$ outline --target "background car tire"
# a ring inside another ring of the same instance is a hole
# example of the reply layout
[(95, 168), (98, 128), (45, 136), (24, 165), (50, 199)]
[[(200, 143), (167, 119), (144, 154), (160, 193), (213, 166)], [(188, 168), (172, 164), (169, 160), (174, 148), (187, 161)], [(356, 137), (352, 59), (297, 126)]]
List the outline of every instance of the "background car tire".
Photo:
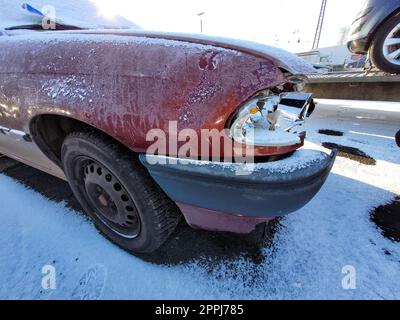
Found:
[[(158, 186), (152, 179), (145, 168), (141, 165), (136, 155), (106, 136), (94, 131), (74, 132), (67, 136), (62, 145), (62, 161), (65, 173), (74, 194), (77, 199), (96, 226), (105, 236), (124, 249), (133, 253), (147, 253), (152, 252), (159, 248), (167, 239), (179, 222), (181, 215), (177, 207)], [(129, 207), (130, 212), (123, 210)]]
[(372, 62), (376, 67), (385, 72), (392, 73), (400, 73), (400, 65), (393, 64), (385, 58), (383, 50), (385, 41), (390, 32), (398, 25), (400, 24), (400, 15), (390, 18), (385, 24), (380, 27), (378, 31), (374, 37), (372, 44), (370, 48), (370, 55)]

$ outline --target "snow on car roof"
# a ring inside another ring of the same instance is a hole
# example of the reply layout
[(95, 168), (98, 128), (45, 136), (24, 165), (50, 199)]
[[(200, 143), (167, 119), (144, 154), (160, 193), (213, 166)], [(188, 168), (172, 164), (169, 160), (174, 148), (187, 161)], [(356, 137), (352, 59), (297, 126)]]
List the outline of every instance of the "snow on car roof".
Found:
[(141, 29), (138, 25), (122, 17), (118, 16), (110, 18), (102, 16), (99, 12), (95, 3), (89, 0), (70, 0), (66, 1), (52, 0), (0, 0), (0, 29), (4, 29), (17, 26), (36, 24), (41, 22), (40, 16), (33, 14), (22, 8), (23, 4), (26, 3), (40, 11), (46, 6), (53, 6), (55, 9), (56, 21), (67, 25), (71, 25), (83, 28), (126, 28)]

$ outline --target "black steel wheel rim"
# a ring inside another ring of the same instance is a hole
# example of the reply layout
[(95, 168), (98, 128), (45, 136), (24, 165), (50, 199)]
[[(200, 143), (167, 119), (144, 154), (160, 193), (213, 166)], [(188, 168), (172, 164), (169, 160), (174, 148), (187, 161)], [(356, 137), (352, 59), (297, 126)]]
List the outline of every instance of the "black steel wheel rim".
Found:
[(140, 233), (141, 227), (141, 223), (139, 214), (135, 204), (131, 196), (125, 187), (113, 173), (103, 165), (93, 159), (86, 157), (79, 157), (76, 162), (75, 173), (80, 183), (79, 187), (81, 192), (92, 212), (99, 220), (114, 232), (123, 237), (131, 239), (137, 237)]

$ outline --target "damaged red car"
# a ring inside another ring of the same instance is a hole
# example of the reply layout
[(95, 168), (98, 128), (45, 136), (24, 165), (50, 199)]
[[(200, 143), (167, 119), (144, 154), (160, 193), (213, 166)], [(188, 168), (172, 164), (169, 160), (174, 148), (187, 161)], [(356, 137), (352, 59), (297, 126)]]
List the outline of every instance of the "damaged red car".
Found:
[[(18, 27), (0, 32), (0, 153), (4, 154), (67, 181), (85, 211), (105, 236), (129, 252), (152, 252), (163, 244), (183, 217), (191, 226), (208, 230), (249, 233), (259, 224), (295, 211), (307, 204), (321, 188), (330, 172), (337, 154), (303, 149), (305, 136), (300, 127), (315, 108), (311, 95), (300, 93), (306, 75), (314, 69), (295, 55), (264, 45), (226, 39), (126, 30), (72, 30), (21, 32)], [(212, 146), (212, 139), (200, 139), (194, 144), (202, 147), (188, 151), (184, 147), (188, 140), (176, 138), (171, 131), (172, 122), (178, 135), (185, 131), (200, 138), (203, 130), (219, 132), (224, 140), (233, 142), (231, 150)], [(235, 157), (249, 146), (252, 161), (235, 161)], [(166, 142), (166, 146), (149, 153), (154, 143)], [(165, 133), (163, 137), (148, 136), (155, 130)], [(227, 153), (233, 156), (228, 162)]]

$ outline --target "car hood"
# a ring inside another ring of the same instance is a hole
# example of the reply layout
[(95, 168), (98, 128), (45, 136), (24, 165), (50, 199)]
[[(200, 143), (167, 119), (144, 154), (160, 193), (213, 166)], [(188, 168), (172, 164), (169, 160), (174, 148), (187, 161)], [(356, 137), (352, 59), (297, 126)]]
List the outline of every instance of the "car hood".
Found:
[(216, 46), (227, 49), (231, 49), (261, 57), (273, 60), (277, 67), (281, 68), (294, 75), (303, 75), (317, 72), (309, 63), (296, 55), (282, 49), (250, 41), (227, 38), (209, 36), (196, 34), (172, 33), (157, 32), (140, 30), (82, 30), (77, 33), (90, 34), (113, 34), (125, 36), (133, 36), (181, 41)]

